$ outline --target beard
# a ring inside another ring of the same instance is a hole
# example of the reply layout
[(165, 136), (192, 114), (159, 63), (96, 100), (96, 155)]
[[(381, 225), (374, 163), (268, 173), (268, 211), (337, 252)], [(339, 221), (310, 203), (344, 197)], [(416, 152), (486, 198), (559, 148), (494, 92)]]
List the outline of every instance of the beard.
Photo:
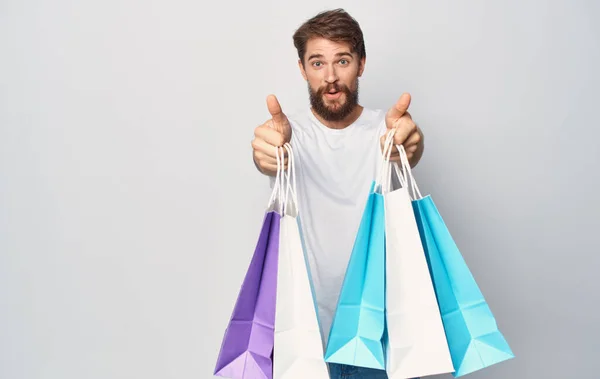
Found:
[[(344, 119), (353, 112), (358, 103), (359, 93), (359, 88), (358, 77), (355, 83), (356, 91), (351, 91), (346, 85), (340, 84), (330, 84), (324, 87), (319, 88), (316, 92), (312, 90), (309, 83), (308, 88), (311, 106), (317, 114), (327, 121), (340, 121)], [(339, 91), (344, 93), (344, 103), (333, 109), (325, 103), (324, 94), (331, 90)]]

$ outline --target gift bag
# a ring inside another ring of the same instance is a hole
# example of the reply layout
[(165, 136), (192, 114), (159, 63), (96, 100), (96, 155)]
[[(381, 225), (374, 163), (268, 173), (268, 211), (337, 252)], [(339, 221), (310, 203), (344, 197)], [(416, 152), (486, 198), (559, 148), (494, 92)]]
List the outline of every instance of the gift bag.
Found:
[(277, 273), (280, 231), (280, 222), (283, 210), (283, 204), (281, 200), (283, 173), (283, 160), (279, 158), (278, 148), (278, 171), (273, 191), (266, 210), (259, 238), (225, 333), (215, 368), (214, 375), (234, 379), (241, 379), (260, 378), (271, 379), (273, 371), (274, 326), (275, 322)]
[(413, 199), (412, 204), (437, 299), (454, 368), (453, 377), (460, 377), (515, 357), (510, 347), (499, 329), (495, 319), (471, 272), (443, 220), (430, 195), (423, 197), (420, 192), (409, 167), (404, 163), (404, 167), (410, 179)]
[(321, 379), (330, 379), (328, 367), (325, 361), (317, 310), (310, 278), (310, 271), (303, 247), (298, 221), (299, 214), (295, 178), (294, 156), (291, 145), (287, 144), (284, 146), (288, 152), (288, 169), (284, 201), (285, 207), (280, 229), (275, 327), (274, 358), (274, 379), (294, 379), (298, 378)]
[(385, 363), (383, 340), (385, 321), (385, 234), (383, 196), (379, 193), (381, 184), (378, 178), (372, 183), (350, 257), (328, 338), (325, 356), (327, 362), (343, 364), (385, 370)]
[[(386, 348), (386, 369), (389, 379), (405, 379), (453, 372), (454, 370), (435, 293), (430, 275), (405, 178), (406, 172), (400, 172), (396, 163), (387, 163), (395, 168), (386, 177), (384, 192), (386, 243), (386, 319), (387, 325)], [(396, 174), (401, 187), (392, 191), (390, 174)], [(405, 154), (400, 154), (402, 165), (408, 164)], [(393, 147), (392, 139), (388, 151), (388, 155)]]

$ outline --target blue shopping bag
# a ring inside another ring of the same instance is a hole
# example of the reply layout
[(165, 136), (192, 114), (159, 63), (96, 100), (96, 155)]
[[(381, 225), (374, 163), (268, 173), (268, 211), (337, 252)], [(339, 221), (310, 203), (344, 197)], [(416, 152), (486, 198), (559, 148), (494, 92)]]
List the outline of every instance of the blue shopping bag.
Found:
[[(423, 197), (420, 193), (409, 167), (405, 167), (411, 179), (414, 194), (412, 204), (434, 287), (455, 371), (452, 376), (460, 377), (515, 357), (510, 347), (499, 329), (495, 318), (488, 305), (462, 255), (430, 195)], [(401, 154), (406, 154), (400, 146)]]
[(385, 360), (383, 339), (385, 324), (385, 229), (383, 196), (375, 191), (376, 183), (373, 181), (355, 241), (343, 283), (327, 343), (325, 358), (327, 362), (379, 369), (385, 369)]

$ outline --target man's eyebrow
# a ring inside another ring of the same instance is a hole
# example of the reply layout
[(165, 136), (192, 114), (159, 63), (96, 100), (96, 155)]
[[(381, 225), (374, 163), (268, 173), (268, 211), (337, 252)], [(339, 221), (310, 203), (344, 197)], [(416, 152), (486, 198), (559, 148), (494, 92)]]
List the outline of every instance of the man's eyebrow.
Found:
[[(307, 60), (310, 60), (316, 58), (322, 58), (324, 57), (323, 54), (313, 54), (309, 56)], [(352, 57), (352, 55), (348, 52), (341, 52), (336, 54), (336, 57), (340, 57), (345, 56)]]
[(313, 54), (309, 56), (307, 60), (310, 60), (316, 58), (321, 58), (324, 56), (321, 54)]

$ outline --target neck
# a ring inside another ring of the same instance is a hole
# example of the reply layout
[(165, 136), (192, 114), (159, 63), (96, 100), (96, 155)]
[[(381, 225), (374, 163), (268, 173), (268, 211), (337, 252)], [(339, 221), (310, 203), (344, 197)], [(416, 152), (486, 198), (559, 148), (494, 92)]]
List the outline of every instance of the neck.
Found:
[(361, 115), (364, 108), (360, 105), (356, 105), (354, 109), (348, 116), (341, 120), (337, 121), (330, 121), (323, 119), (320, 115), (316, 113), (311, 106), (311, 111), (314, 115), (322, 124), (331, 129), (343, 129), (347, 127), (356, 121)]

